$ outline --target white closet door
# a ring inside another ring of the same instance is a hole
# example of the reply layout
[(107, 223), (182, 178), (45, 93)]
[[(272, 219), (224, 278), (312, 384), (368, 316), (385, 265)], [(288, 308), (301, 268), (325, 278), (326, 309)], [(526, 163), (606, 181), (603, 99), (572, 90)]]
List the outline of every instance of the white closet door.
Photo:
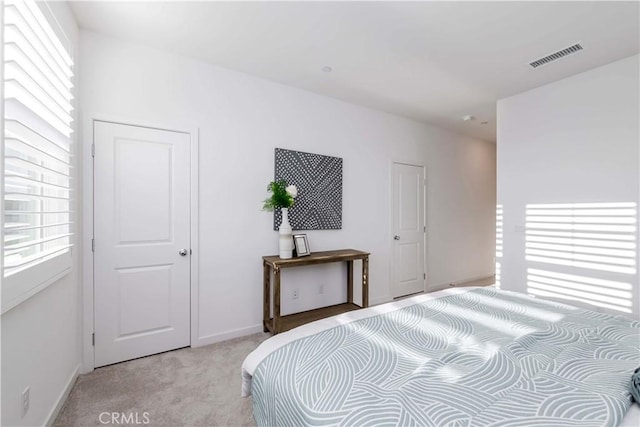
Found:
[(95, 367), (101, 366), (190, 345), (190, 135), (183, 133), (127, 125), (96, 121), (94, 125), (94, 226), (95, 250), (94, 254), (95, 290)]
[(392, 195), (393, 211), (393, 235), (394, 243), (392, 292), (394, 298), (424, 291), (425, 287), (425, 238), (424, 185), (424, 167), (397, 163), (393, 164), (393, 191)]

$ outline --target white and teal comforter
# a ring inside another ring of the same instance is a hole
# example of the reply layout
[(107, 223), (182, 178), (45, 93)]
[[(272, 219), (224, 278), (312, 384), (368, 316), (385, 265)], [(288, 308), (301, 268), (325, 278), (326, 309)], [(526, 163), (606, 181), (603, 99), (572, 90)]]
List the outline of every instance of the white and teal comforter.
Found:
[[(628, 387), (631, 374), (640, 364), (640, 323), (621, 316), (614, 316), (531, 298), (521, 294), (486, 288), (472, 288), (438, 297), (419, 297), (399, 308), (364, 314), (360, 318), (314, 333), (314, 325), (300, 339), (278, 346), (256, 363), (250, 376), (255, 418), (259, 426), (295, 426), (328, 425), (360, 426), (375, 425), (424, 426), (617, 426), (630, 406)], [(280, 334), (270, 340), (285, 340)], [(251, 365), (251, 355), (245, 365)]]

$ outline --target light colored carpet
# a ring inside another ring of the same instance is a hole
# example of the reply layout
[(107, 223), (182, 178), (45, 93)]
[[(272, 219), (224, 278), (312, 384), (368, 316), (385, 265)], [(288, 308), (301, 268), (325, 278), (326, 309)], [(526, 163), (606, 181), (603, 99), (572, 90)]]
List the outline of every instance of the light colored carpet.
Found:
[[(148, 413), (148, 426), (254, 426), (251, 398), (240, 398), (241, 382), (241, 365), (245, 357), (270, 335), (261, 333), (199, 348), (187, 348), (168, 352), (97, 369), (93, 372), (79, 377), (55, 422), (54, 426), (104, 426), (100, 421), (112, 421), (110, 413), (124, 413), (126, 418), (137, 415), (137, 419), (125, 418), (126, 423), (117, 425), (144, 425), (144, 412)], [(101, 416), (104, 411), (110, 414)]]

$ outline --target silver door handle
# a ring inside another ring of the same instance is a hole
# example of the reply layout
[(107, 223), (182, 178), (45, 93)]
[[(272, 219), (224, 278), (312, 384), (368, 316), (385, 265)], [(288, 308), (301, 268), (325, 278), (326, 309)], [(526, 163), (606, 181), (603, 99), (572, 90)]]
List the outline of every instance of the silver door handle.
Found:
[(400, 240), (400, 236), (396, 235), (394, 236), (394, 240)]
[(188, 252), (188, 250), (187, 249), (183, 249), (179, 251), (179, 255), (182, 256), (186, 256)]

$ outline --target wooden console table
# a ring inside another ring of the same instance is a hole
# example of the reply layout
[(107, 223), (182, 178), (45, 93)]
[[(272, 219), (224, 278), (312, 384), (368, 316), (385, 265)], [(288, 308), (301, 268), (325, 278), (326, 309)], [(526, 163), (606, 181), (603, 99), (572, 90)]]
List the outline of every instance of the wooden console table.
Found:
[[(270, 331), (274, 335), (288, 330), (303, 324), (345, 312), (368, 307), (368, 261), (369, 253), (351, 249), (317, 252), (307, 256), (298, 258), (282, 259), (277, 256), (263, 256), (263, 302), (263, 322), (264, 332)], [(347, 303), (330, 306), (284, 316), (280, 316), (281, 288), (280, 281), (281, 269), (336, 262), (347, 262)], [(353, 303), (353, 260), (362, 260), (362, 307)], [(274, 312), (272, 319), (270, 315), (271, 297), (271, 270), (273, 270), (274, 284)]]

